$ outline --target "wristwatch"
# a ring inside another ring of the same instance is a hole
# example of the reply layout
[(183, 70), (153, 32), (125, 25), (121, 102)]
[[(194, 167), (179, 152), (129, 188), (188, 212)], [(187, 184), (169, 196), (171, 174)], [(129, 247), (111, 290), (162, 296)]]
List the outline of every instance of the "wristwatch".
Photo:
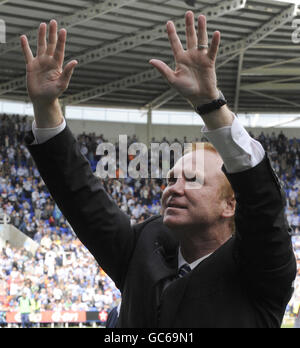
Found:
[(210, 113), (221, 108), (223, 106), (227, 104), (227, 101), (221, 91), (219, 91), (219, 98), (207, 104), (204, 104), (195, 108), (195, 111), (200, 115), (205, 115)]

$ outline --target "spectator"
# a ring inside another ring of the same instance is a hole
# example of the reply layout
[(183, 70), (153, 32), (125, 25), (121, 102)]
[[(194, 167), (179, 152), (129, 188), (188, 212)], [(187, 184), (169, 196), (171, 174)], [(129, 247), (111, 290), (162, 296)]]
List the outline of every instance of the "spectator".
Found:
[(22, 329), (23, 328), (30, 328), (31, 326), (30, 320), (31, 306), (31, 301), (29, 297), (27, 295), (25, 291), (24, 291), (21, 298), (19, 300), (19, 309), (21, 316)]

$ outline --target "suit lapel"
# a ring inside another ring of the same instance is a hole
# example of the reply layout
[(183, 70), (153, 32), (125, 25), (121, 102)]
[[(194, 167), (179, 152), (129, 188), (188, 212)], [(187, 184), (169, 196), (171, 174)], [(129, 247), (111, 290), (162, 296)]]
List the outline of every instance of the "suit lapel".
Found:
[(154, 242), (153, 248), (153, 252), (151, 256), (148, 261), (148, 268), (150, 271), (151, 276), (152, 284), (156, 285), (160, 281), (165, 278), (171, 277), (177, 273), (178, 263), (178, 250), (179, 244), (173, 234), (168, 228), (163, 225), (162, 218), (156, 222), (159, 227), (159, 232)]
[(189, 279), (189, 275), (182, 278), (177, 279), (168, 286), (163, 294), (162, 299), (162, 307), (164, 307), (161, 323), (162, 321), (164, 327), (168, 328), (173, 327), (174, 320), (175, 321), (178, 310), (184, 296), (185, 292)]
[(150, 283), (152, 287), (150, 291), (153, 295), (152, 299), (153, 303), (149, 307), (149, 318), (151, 318), (150, 322), (157, 323), (158, 318), (159, 318), (161, 298), (162, 291), (165, 283), (168, 278), (172, 278), (176, 275), (177, 269), (177, 253), (175, 248), (174, 254), (166, 257), (165, 250), (162, 246), (158, 246), (153, 252), (148, 262), (147, 268), (149, 271)]
[(174, 276), (176, 275), (178, 262), (177, 257), (178, 253), (176, 248), (172, 255), (167, 255), (165, 249), (160, 245), (157, 249), (155, 249), (149, 261), (148, 270), (150, 268), (151, 272), (152, 283), (155, 285), (163, 279)]
[[(163, 289), (168, 279), (175, 278), (178, 272), (178, 256), (179, 244), (170, 230), (164, 227), (155, 242), (155, 246), (147, 267), (150, 271), (151, 277), (151, 282), (155, 288), (156, 298), (156, 308), (152, 308), (152, 315), (157, 319), (157, 310), (160, 304), (163, 306), (163, 302), (168, 302), (166, 303), (168, 310), (160, 313), (166, 318), (161, 318), (161, 322), (167, 327), (171, 327), (176, 317), (175, 317), (185, 292), (188, 276), (182, 278), (170, 283), (163, 293)], [(168, 304), (171, 300), (171, 305)]]

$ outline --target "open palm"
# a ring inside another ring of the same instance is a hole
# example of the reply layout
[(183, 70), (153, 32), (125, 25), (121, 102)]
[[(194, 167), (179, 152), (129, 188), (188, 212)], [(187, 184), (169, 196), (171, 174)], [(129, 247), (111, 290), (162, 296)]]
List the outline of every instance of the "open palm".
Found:
[[(186, 26), (187, 50), (183, 49), (181, 42), (177, 34), (175, 26), (173, 22), (168, 22), (167, 27), (168, 35), (174, 56), (176, 65), (175, 72), (163, 62), (159, 60), (154, 59), (149, 62), (158, 69), (172, 87), (176, 89), (181, 95), (193, 103), (200, 100), (209, 100), (218, 98), (216, 71), (215, 73), (215, 64), (220, 41), (220, 32), (215, 32), (210, 46), (208, 49), (208, 41), (206, 25), (206, 18), (203, 16), (199, 16), (198, 23), (198, 36), (194, 24), (194, 15), (190, 10), (186, 15)], [(207, 45), (207, 48), (199, 49), (199, 45)]]
[(64, 56), (67, 32), (64, 29), (60, 30), (59, 35), (57, 35), (57, 23), (54, 19), (50, 23), (48, 44), (46, 38), (47, 24), (41, 24), (39, 28), (37, 54), (34, 58), (26, 36), (21, 36), (21, 42), (24, 55), (26, 61), (27, 75), (27, 84), (28, 92), (32, 102), (38, 102), (44, 104), (50, 104), (60, 96), (68, 87), (72, 74), (77, 63), (77, 61), (72, 61), (63, 68)]

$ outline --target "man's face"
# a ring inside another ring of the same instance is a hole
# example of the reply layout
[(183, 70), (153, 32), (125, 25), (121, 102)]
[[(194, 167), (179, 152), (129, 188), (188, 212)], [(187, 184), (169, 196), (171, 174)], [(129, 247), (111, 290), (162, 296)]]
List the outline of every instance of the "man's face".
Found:
[(165, 190), (162, 197), (162, 212), (164, 219), (164, 224), (170, 228), (179, 231), (188, 228), (193, 230), (198, 229), (202, 226), (213, 226), (221, 219), (224, 206), (221, 196), (221, 192), (224, 182), (224, 174), (221, 169), (223, 163), (221, 157), (216, 153), (205, 150), (200, 151), (187, 154), (179, 160), (169, 174), (168, 185)]

